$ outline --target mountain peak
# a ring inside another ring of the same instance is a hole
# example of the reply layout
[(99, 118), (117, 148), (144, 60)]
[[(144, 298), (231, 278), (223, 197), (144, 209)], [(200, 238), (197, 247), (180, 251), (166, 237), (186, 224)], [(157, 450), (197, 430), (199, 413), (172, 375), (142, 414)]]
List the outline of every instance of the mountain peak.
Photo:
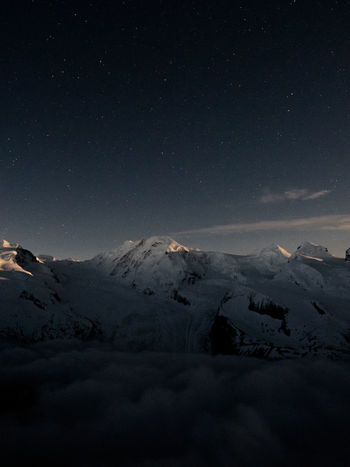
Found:
[(136, 247), (143, 247), (146, 249), (156, 249), (163, 250), (167, 253), (179, 251), (189, 251), (190, 249), (182, 245), (177, 242), (172, 238), (168, 236), (154, 236), (143, 239), (137, 243)]
[(329, 252), (327, 248), (321, 245), (306, 241), (303, 242), (303, 243), (299, 245), (297, 249), (293, 254), (293, 258), (299, 257), (302, 256), (302, 257), (318, 259), (328, 258), (332, 256)]
[(292, 255), (289, 252), (279, 245), (277, 244), (271, 244), (271, 245), (262, 249), (259, 254), (260, 257), (281, 257), (288, 258)]
[(9, 248), (16, 249), (21, 247), (20, 245), (16, 243), (17, 244), (12, 244), (8, 241), (4, 239), (0, 240), (0, 248)]

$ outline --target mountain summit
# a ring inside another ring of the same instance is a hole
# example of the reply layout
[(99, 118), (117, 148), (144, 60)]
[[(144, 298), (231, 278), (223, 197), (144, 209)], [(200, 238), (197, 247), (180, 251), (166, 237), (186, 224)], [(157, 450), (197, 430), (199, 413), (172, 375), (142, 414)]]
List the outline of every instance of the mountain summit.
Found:
[(329, 252), (327, 248), (321, 245), (305, 241), (299, 246), (292, 256), (295, 258), (299, 256), (302, 256), (306, 258), (323, 260), (324, 259), (330, 258), (332, 256)]

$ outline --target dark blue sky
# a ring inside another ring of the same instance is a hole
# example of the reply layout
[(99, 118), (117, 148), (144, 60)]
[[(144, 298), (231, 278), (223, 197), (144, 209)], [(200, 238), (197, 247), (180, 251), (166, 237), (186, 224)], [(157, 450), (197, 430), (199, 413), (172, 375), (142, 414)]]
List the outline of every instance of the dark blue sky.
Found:
[(334, 252), (340, 254), (350, 245), (350, 98), (350, 1), (128, 1), (15, 1), (3, 8), (0, 20), (1, 58), (1, 138), (0, 155), (1, 237), (20, 242), (37, 253), (50, 253), (62, 256), (88, 257), (101, 250), (114, 247), (126, 240), (167, 233), (191, 246), (244, 253), (276, 241), (291, 250), (303, 239), (325, 243)]

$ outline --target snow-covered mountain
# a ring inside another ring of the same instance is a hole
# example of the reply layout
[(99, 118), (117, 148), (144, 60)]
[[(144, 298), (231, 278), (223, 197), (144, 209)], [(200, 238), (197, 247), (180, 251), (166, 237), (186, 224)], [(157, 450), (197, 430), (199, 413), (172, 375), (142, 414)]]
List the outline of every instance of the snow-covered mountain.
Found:
[(62, 285), (50, 265), (37, 258), (29, 251), (24, 249), (18, 244), (11, 244), (3, 239), (0, 243), (0, 337), (13, 338), (19, 338), (29, 342), (62, 337), (86, 337), (92, 334), (92, 323), (83, 316), (74, 313), (68, 301), (61, 298), (65, 295)]
[(117, 249), (102, 253), (87, 261), (78, 262), (67, 260), (59, 261), (47, 255), (37, 258), (19, 245), (12, 245), (5, 241), (0, 244), (0, 335), (4, 338), (18, 338), (31, 341), (59, 338), (99, 339), (111, 342), (121, 350), (152, 350), (224, 353), (275, 357), (308, 355), (347, 356), (350, 349), (350, 262), (332, 256), (325, 247), (305, 242), (292, 255), (278, 245), (272, 245), (256, 255), (242, 256), (213, 252), (205, 252), (183, 246), (168, 237), (152, 237), (135, 242), (127, 242)]

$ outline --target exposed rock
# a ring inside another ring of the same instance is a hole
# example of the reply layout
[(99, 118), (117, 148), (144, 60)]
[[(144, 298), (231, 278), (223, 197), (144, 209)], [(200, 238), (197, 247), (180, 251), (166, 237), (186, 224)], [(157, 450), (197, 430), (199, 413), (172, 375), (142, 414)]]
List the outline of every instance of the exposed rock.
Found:
[(187, 298), (180, 295), (177, 290), (174, 290), (171, 297), (173, 299), (179, 303), (186, 305), (190, 305), (190, 302)]
[(350, 261), (350, 249), (349, 247), (346, 251), (345, 255), (345, 259), (346, 261)]
[(267, 315), (274, 319), (281, 320), (281, 325), (279, 330), (283, 332), (286, 336), (290, 336), (291, 332), (287, 327), (286, 316), (288, 313), (288, 308), (285, 308), (270, 301), (267, 302), (255, 303), (251, 295), (249, 298), (249, 307), (248, 305), (249, 310), (256, 312), (262, 315)]
[(34, 305), (43, 310), (47, 309), (46, 308), (46, 304), (41, 301), (32, 294), (28, 293), (27, 291), (23, 290), (19, 296), (21, 299), (28, 300), (34, 303)]
[(312, 304), (316, 310), (317, 310), (320, 315), (324, 315), (325, 313), (325, 312), (316, 302), (312, 302)]
[(229, 355), (239, 355), (241, 348), (241, 337), (239, 331), (236, 330), (229, 321), (228, 318), (217, 313), (214, 322), (210, 331), (209, 337), (211, 346), (211, 350), (214, 355), (220, 354)]
[(36, 257), (28, 250), (27, 250), (20, 247), (17, 250), (16, 261), (20, 266), (24, 268), (29, 265), (34, 263), (38, 263), (38, 261)]

